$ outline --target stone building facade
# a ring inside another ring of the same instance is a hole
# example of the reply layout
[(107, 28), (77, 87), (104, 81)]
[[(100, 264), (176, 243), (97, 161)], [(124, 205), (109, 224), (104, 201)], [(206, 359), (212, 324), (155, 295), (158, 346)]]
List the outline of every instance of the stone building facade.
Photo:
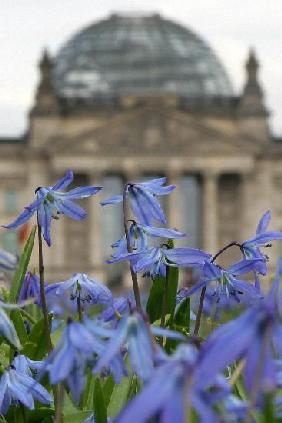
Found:
[[(110, 244), (121, 235), (121, 211), (117, 208), (100, 208), (98, 200), (112, 194), (121, 192), (122, 182), (166, 175), (169, 182), (177, 184), (177, 190), (163, 201), (170, 225), (188, 233), (186, 244), (202, 247), (213, 253), (231, 240), (241, 240), (252, 234), (261, 214), (270, 207), (273, 215), (272, 226), (282, 230), (282, 142), (271, 135), (262, 91), (258, 78), (259, 65), (254, 52), (250, 52), (246, 64), (246, 80), (240, 96), (234, 95), (231, 84), (223, 67), (209, 46), (190, 30), (157, 15), (138, 17), (111, 16), (80, 31), (65, 44), (53, 60), (45, 50), (39, 64), (40, 77), (26, 135), (18, 139), (0, 139), (0, 218), (2, 223), (10, 222), (32, 197), (36, 187), (50, 185), (68, 169), (73, 169), (76, 175), (76, 184), (97, 184), (105, 187), (98, 197), (83, 202), (89, 213), (86, 222), (74, 222), (66, 218), (53, 224), (53, 247), (45, 251), (47, 276), (50, 281), (68, 277), (72, 271), (84, 271), (115, 283), (119, 273), (103, 264), (110, 253)], [(1, 230), (2, 247), (12, 251), (20, 248), (18, 242), (26, 237), (24, 233)], [(280, 255), (281, 245), (277, 244), (271, 253), (275, 256)]]

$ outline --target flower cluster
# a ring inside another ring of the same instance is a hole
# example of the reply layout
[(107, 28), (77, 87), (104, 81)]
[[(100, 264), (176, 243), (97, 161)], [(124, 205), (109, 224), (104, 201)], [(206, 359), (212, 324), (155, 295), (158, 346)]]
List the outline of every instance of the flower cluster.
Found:
[[(200, 249), (188, 247), (175, 247), (174, 243), (186, 236), (179, 229), (165, 227), (167, 220), (157, 196), (169, 195), (176, 187), (166, 184), (166, 177), (143, 182), (130, 182), (125, 185), (123, 193), (102, 201), (102, 206), (122, 203), (124, 216), (124, 235), (112, 245), (112, 254), (106, 263), (128, 262), (132, 278), (133, 294), (115, 296), (107, 286), (91, 275), (76, 272), (67, 279), (49, 284), (44, 280), (44, 266), (41, 234), (50, 247), (52, 221), (62, 214), (77, 220), (85, 219), (86, 213), (74, 200), (86, 198), (98, 193), (102, 187), (80, 187), (64, 192), (73, 179), (74, 174), (70, 171), (52, 187), (41, 187), (36, 190), (36, 199), (6, 228), (13, 229), (29, 220), (36, 212), (39, 241), (39, 273), (26, 271), (32, 243), (29, 239), (9, 293), (4, 293), (0, 303), (1, 366), (0, 371), (0, 413), (12, 421), (46, 421), (60, 421), (63, 415), (68, 422), (69, 408), (78, 410), (74, 417), (85, 423), (145, 423), (156, 421), (160, 423), (223, 423), (271, 421), (281, 418), (282, 358), (282, 258), (278, 263), (276, 274), (267, 293), (261, 288), (260, 279), (268, 274), (268, 258), (263, 248), (270, 248), (272, 240), (282, 240), (282, 232), (268, 230), (271, 214), (267, 210), (259, 222), (254, 236), (244, 242), (234, 241), (220, 249), (214, 256)], [(219, 260), (225, 251), (234, 246), (241, 251), (241, 259), (224, 268)], [(0, 251), (0, 271), (14, 271), (19, 260), (8, 253)], [(179, 281), (179, 270), (185, 268), (190, 271), (194, 280), (193, 286), (181, 288)], [(141, 294), (144, 276), (151, 284), (149, 293)]]

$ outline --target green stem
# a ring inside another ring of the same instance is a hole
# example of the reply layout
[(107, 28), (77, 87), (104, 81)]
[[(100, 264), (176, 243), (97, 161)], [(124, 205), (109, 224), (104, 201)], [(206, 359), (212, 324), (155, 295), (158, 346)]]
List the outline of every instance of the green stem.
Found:
[(56, 387), (58, 387), (57, 394), (56, 415), (55, 413), (55, 423), (63, 423), (64, 419), (63, 418), (64, 397), (64, 388), (63, 383), (61, 383)]
[(24, 405), (21, 404), (21, 409), (24, 423), (28, 423), (29, 421), (28, 417), (26, 413), (26, 409), (25, 409)]
[(42, 245), (42, 234), (41, 227), (39, 223), (38, 212), (37, 214), (38, 236), (39, 259), (39, 269), (40, 289), (40, 293), (41, 303), (44, 321), (45, 335), (46, 336), (48, 352), (50, 353), (53, 349), (51, 340), (50, 329), (47, 305), (45, 293), (44, 272), (43, 248)]
[(80, 292), (77, 297), (77, 309), (78, 313), (79, 321), (82, 322), (82, 312), (81, 303)]
[(162, 306), (161, 321), (160, 326), (163, 327), (165, 326), (165, 318), (167, 313), (168, 305), (168, 292), (169, 274), (169, 266), (166, 266), (166, 275), (164, 283), (164, 288), (162, 300)]
[[(44, 271), (43, 249), (42, 242), (42, 234), (41, 227), (39, 223), (38, 211), (37, 213), (38, 238), (39, 258), (39, 269), (40, 291), (41, 305), (43, 314), (45, 335), (47, 341), (47, 345), (48, 353), (50, 353), (53, 349), (51, 338), (51, 332), (49, 322), (48, 312), (46, 298), (45, 294)], [(53, 389), (55, 411), (57, 409), (59, 397), (59, 391), (57, 386), (53, 386), (52, 391)]]
[[(201, 318), (203, 310), (204, 301), (206, 290), (206, 286), (204, 286), (201, 291), (200, 297), (199, 306), (196, 317), (195, 325), (194, 330), (194, 336), (198, 336), (199, 331), (201, 322)], [(213, 262), (224, 252), (230, 248), (234, 246), (235, 246), (239, 247), (242, 252), (242, 245), (236, 241), (233, 241), (218, 251), (213, 257), (211, 261), (211, 263), (215, 263)]]
[(198, 336), (199, 331), (201, 322), (201, 318), (202, 314), (204, 301), (206, 289), (206, 287), (203, 287), (201, 291), (200, 297), (199, 306), (196, 317), (195, 325), (194, 330), (194, 335), (197, 336)]
[[(127, 251), (132, 254), (133, 250), (130, 244), (130, 240), (129, 235), (127, 224), (128, 220), (127, 203), (126, 195), (127, 191), (127, 184), (125, 184), (123, 192), (123, 222), (126, 239), (127, 245)], [(130, 271), (132, 280), (134, 296), (135, 298), (137, 311), (142, 312), (141, 298), (140, 293), (137, 277), (137, 275), (134, 271), (131, 265), (130, 266)]]

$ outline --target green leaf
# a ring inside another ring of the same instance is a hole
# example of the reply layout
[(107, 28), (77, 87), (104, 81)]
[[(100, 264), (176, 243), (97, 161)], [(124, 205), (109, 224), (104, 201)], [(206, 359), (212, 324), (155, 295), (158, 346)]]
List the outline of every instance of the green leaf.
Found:
[(107, 423), (107, 410), (106, 408), (104, 396), (101, 384), (99, 377), (97, 377), (95, 381), (94, 391), (93, 396), (93, 410), (95, 417), (95, 423)]
[(127, 377), (122, 380), (120, 384), (116, 384), (114, 387), (109, 404), (108, 409), (108, 416), (111, 418), (115, 417), (121, 410), (125, 405), (127, 402), (128, 396), (129, 394), (132, 381), (132, 377)]
[(28, 336), (26, 330), (23, 318), (21, 314), (20, 310), (16, 309), (14, 310), (12, 310), (10, 314), (10, 318), (13, 323), (17, 333), (19, 339), (22, 345), (28, 340)]
[(262, 422), (265, 423), (276, 423), (277, 421), (275, 417), (275, 413), (273, 401), (273, 395), (271, 394), (266, 394), (265, 397), (265, 403), (263, 411), (263, 417)]
[(140, 390), (141, 385), (140, 382), (140, 381), (136, 375), (135, 374), (132, 378), (132, 379), (128, 395), (128, 401), (129, 401), (134, 397), (135, 397)]
[(109, 376), (106, 380), (103, 386), (104, 397), (106, 408), (108, 407), (113, 391), (115, 384), (115, 382), (112, 376)]
[(87, 376), (85, 389), (84, 390), (79, 403), (81, 409), (85, 409), (88, 410), (92, 408), (93, 403), (93, 399), (95, 382), (95, 378), (91, 371), (88, 369), (86, 376)]
[[(76, 413), (78, 411), (75, 405), (74, 405), (72, 400), (70, 396), (66, 391), (65, 393), (64, 403), (63, 412), (64, 416), (72, 415)], [(92, 414), (92, 411), (88, 411), (91, 412)]]
[[(33, 326), (31, 331), (29, 335), (29, 341), (24, 346), (23, 350), (23, 354), (27, 355), (30, 358), (34, 360), (40, 360), (46, 355), (47, 349), (47, 341), (45, 335), (45, 331), (44, 318), (43, 318), (37, 322)], [(49, 316), (49, 324), (51, 324), (51, 316)]]
[(76, 413), (64, 415), (65, 419), (63, 420), (67, 423), (82, 423), (94, 413), (90, 410), (87, 411), (77, 411)]
[[(162, 310), (162, 300), (164, 291), (165, 283), (165, 278), (159, 276), (154, 278), (152, 286), (150, 292), (146, 308), (151, 323), (152, 323), (161, 318)], [(168, 295), (167, 310), (167, 314), (173, 315), (176, 303), (176, 298), (178, 283), (178, 279), (179, 273), (178, 268), (174, 267), (169, 267), (168, 286)]]
[(184, 327), (189, 333), (190, 329), (190, 298), (188, 297), (181, 301), (175, 312), (174, 318), (173, 321), (174, 325)]
[(0, 362), (1, 368), (5, 368), (9, 366), (10, 362), (10, 348), (8, 344), (3, 343), (1, 344), (0, 353)]
[(13, 278), (10, 291), (9, 302), (12, 303), (17, 303), (19, 295), (20, 290), (25, 276), (30, 259), (33, 248), (36, 231), (36, 226), (34, 226), (26, 243), (22, 254), (19, 261), (18, 267)]
[(33, 423), (43, 422), (46, 423), (52, 423), (54, 420), (53, 415), (54, 417), (55, 412), (54, 408), (46, 407), (40, 407), (33, 410), (26, 410), (27, 418), (28, 422)]

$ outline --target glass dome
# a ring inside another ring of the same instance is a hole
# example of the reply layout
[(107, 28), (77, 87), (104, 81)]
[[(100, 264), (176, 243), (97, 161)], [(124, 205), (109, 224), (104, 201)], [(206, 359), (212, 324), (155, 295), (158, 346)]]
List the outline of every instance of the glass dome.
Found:
[(226, 72), (214, 53), (207, 44), (187, 28), (156, 15), (146, 16), (130, 16), (112, 15), (108, 18), (90, 25), (73, 36), (60, 50), (55, 60), (54, 73), (54, 85), (59, 96), (70, 98), (82, 98), (109, 97), (123, 95), (163, 95), (172, 94), (184, 97), (202, 98), (218, 96), (232, 97), (232, 88)]

